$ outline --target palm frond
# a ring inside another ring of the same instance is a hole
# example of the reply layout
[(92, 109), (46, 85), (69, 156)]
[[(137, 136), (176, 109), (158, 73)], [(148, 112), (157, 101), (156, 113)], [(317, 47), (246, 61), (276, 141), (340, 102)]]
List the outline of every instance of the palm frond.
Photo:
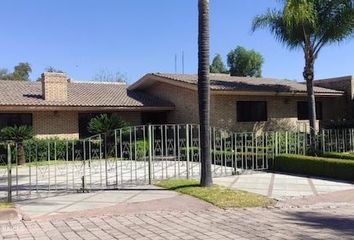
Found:
[(313, 28), (315, 26), (316, 22), (317, 15), (315, 9), (315, 5), (314, 1), (310, 0), (287, 0), (284, 7), (283, 14), (284, 21), (288, 29), (289, 28), (294, 27), (299, 28), (299, 27), (307, 29), (309, 28)]
[(275, 38), (286, 46), (291, 49), (294, 49), (300, 47), (303, 39), (302, 35), (300, 30), (294, 31), (289, 31), (285, 22), (282, 12), (278, 10), (274, 9), (268, 9), (265, 14), (256, 16), (253, 21), (252, 26), (252, 31), (255, 31), (259, 29), (267, 28), (271, 31)]
[(333, 1), (316, 0), (317, 4), (318, 20), (318, 24), (316, 34), (321, 36), (321, 41), (319, 44), (319, 46), (325, 45), (327, 43), (332, 43), (339, 42), (349, 37), (352, 37), (354, 33), (354, 0), (331, 0)]
[(92, 119), (91, 119), (88, 126), (88, 129), (91, 133), (96, 134), (102, 134), (109, 133), (117, 129), (123, 128), (128, 126), (128, 123), (118, 117), (119, 116), (114, 115), (108, 116), (108, 114), (102, 114)]
[(5, 140), (12, 140), (18, 142), (23, 141), (29, 139), (33, 137), (33, 129), (31, 126), (23, 125), (22, 125), (20, 126), (6, 127), (1, 130), (1, 138)]

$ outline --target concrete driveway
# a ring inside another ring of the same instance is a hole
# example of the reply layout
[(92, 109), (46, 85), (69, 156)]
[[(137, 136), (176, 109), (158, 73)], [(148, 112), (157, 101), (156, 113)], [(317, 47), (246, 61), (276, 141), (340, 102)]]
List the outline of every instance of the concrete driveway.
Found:
[(316, 195), (333, 192), (354, 189), (354, 183), (343, 182), (331, 180), (326, 180), (315, 178), (296, 176), (283, 174), (262, 172), (260, 173), (255, 173), (236, 176), (217, 178), (214, 179), (214, 183), (227, 187), (233, 188), (246, 191), (260, 194), (279, 200), (286, 200), (305, 196)]
[[(143, 186), (139, 187), (115, 191), (102, 191), (86, 193), (80, 193), (56, 195), (51, 194), (37, 198), (16, 202), (16, 206), (24, 216), (32, 219), (40, 217), (40, 218), (95, 209), (101, 209), (115, 206), (118, 204), (123, 204), (138, 203), (164, 200), (168, 201), (181, 195), (173, 191), (164, 190), (154, 186)], [(272, 173), (253, 173), (244, 175), (216, 178), (214, 179), (214, 183), (227, 187), (260, 194), (283, 201), (300, 198), (304, 196), (316, 196), (320, 194), (329, 193), (346, 190), (354, 190), (354, 184), (334, 181)]]
[(96, 209), (101, 209), (114, 206), (117, 204), (130, 204), (146, 202), (170, 198), (178, 196), (179, 194), (173, 191), (167, 191), (154, 186), (143, 186), (124, 190), (114, 191), (98, 191), (87, 193), (75, 193), (53, 194), (49, 194), (49, 195), (22, 201), (17, 201), (15, 204), (25, 219), (32, 219), (36, 218), (71, 213)]

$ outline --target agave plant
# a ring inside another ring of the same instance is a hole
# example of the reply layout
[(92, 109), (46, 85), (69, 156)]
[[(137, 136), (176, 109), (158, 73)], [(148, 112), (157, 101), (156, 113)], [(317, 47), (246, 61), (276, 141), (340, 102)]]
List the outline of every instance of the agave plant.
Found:
[(24, 145), (24, 141), (32, 138), (33, 136), (33, 129), (31, 126), (23, 125), (21, 126), (7, 127), (2, 129), (1, 131), (1, 135), (2, 139), (6, 140), (10, 140), (15, 142), (17, 147), (17, 161), (18, 165), (22, 165), (26, 163), (25, 156)]

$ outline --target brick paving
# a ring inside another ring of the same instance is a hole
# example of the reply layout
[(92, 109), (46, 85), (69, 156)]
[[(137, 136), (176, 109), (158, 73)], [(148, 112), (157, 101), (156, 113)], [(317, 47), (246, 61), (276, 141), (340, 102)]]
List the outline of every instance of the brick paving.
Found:
[(142, 239), (185, 239), (280, 239), (354, 239), (354, 205), (341, 205), (336, 207), (314, 208), (285, 208), (263, 209), (262, 208), (225, 210), (213, 208), (198, 210), (174, 211), (155, 211), (136, 213), (119, 214), (113, 213), (94, 216), (70, 217), (59, 219), (46, 219), (31, 221), (13, 221), (0, 223), (0, 239), (19, 239), (23, 240), (32, 239), (68, 239), (72, 240), (79, 239)]

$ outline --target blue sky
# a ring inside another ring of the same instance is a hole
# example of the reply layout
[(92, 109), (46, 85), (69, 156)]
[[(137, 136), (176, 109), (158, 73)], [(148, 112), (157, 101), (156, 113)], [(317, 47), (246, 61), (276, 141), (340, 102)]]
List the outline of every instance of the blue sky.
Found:
[[(24, 61), (31, 63), (33, 71), (31, 78), (35, 80), (46, 67), (51, 66), (64, 71), (75, 80), (92, 80), (96, 74), (103, 70), (113, 72), (118, 71), (127, 75), (129, 82), (133, 82), (148, 72), (174, 72), (174, 55), (179, 54), (178, 70), (181, 71), (180, 56), (183, 49), (185, 53), (185, 73), (197, 73), (197, 0), (55, 0), (2, 0), (0, 19), (1, 26), (0, 41), (0, 67), (11, 69), (19, 62)], [(277, 6), (280, 1), (274, 0), (210, 0), (211, 34), (211, 58), (218, 52), (225, 58), (227, 53), (238, 45), (254, 49), (264, 56), (263, 76), (270, 77), (302, 80), (303, 56), (300, 51), (290, 51), (276, 41), (268, 31), (251, 32), (251, 23), (254, 16), (263, 12), (268, 8)], [(343, 43), (324, 48), (316, 64), (316, 77), (321, 78), (354, 74), (354, 40), (348, 40)]]

